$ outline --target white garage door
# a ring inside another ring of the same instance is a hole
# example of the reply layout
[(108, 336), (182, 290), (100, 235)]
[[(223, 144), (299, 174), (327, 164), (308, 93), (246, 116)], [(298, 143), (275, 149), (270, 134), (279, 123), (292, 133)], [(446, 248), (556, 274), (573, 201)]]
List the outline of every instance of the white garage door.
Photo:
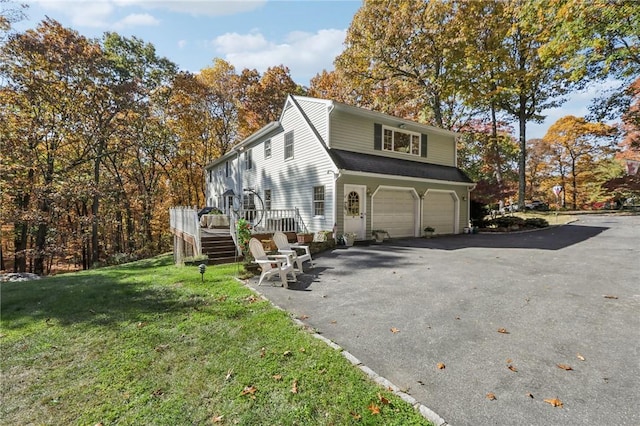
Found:
[(450, 192), (437, 192), (429, 191), (424, 198), (423, 221), (423, 227), (430, 226), (434, 228), (436, 234), (451, 234), (455, 232), (455, 201)]
[(416, 205), (417, 201), (414, 197), (412, 192), (404, 190), (386, 189), (382, 189), (375, 194), (372, 201), (372, 229), (386, 230), (392, 238), (407, 237), (412, 237), (416, 236), (415, 230), (416, 224)]

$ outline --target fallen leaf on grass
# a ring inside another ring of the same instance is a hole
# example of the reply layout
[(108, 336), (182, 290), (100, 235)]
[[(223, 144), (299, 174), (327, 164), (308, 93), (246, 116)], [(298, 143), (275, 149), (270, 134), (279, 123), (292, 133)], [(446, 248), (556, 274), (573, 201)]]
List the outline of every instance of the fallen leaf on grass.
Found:
[(604, 295), (604, 298), (609, 299), (618, 299), (618, 296), (610, 295)]
[(303, 347), (301, 347), (299, 351), (303, 353), (307, 350)]
[(282, 376), (279, 374), (274, 375), (272, 376), (274, 380), (278, 381), (282, 379)]
[(216, 416), (212, 418), (212, 422), (215, 423), (219, 423), (223, 422), (223, 419), (224, 415), (219, 415), (221, 416)]
[(513, 365), (510, 364), (506, 367), (510, 370), (514, 372), (517, 372), (518, 371), (516, 367)]
[(572, 367), (566, 364), (557, 364), (557, 367), (564, 370), (569, 371), (573, 370)]
[(233, 371), (231, 368), (227, 373), (225, 377), (225, 381), (227, 381), (232, 377)]
[(494, 393), (490, 392), (486, 394), (486, 398), (490, 400), (495, 400), (497, 399)]
[(259, 299), (254, 295), (250, 295), (244, 300), (250, 303), (254, 303), (258, 301)]
[(298, 393), (298, 383), (297, 379), (294, 379), (291, 390), (290, 389), (291, 393), (296, 394)]
[(380, 407), (376, 405), (372, 402), (368, 407), (369, 411), (374, 415), (380, 414)]
[(168, 344), (162, 344), (155, 347), (155, 351), (160, 352), (161, 352), (169, 348), (171, 346)]
[(152, 396), (157, 397), (161, 396), (165, 393), (164, 392), (161, 388), (157, 389), (152, 392)]
[(579, 360), (584, 361), (585, 361), (585, 357), (583, 356), (579, 353), (576, 355)]
[(563, 407), (563, 403), (556, 397), (557, 398), (549, 399), (544, 399), (543, 401), (550, 404), (555, 407), (559, 407), (561, 408)]
[(253, 395), (257, 392), (257, 388), (255, 388), (255, 386), (251, 385), (253, 386), (246, 386), (241, 393), (242, 396), (247, 395), (248, 395), (255, 396)]
[(504, 328), (499, 328), (497, 331), (500, 333), (505, 334), (509, 334), (509, 332)]
[(352, 411), (351, 413), (350, 411), (350, 415), (351, 415), (353, 419), (358, 420), (362, 419), (361, 418), (361, 415), (358, 414)]
[(220, 302), (225, 302), (228, 297), (227, 295), (223, 295), (219, 297), (216, 300)]
[(265, 357), (266, 352), (266, 348), (264, 347), (262, 347), (260, 351), (260, 357), (263, 358)]
[(138, 327), (136, 328), (142, 328), (146, 326), (148, 324), (145, 322), (138, 322), (136, 326)]
[(381, 403), (384, 405), (388, 405), (389, 404), (389, 400), (380, 393), (377, 394), (377, 395), (380, 402)]
[(393, 326), (390, 330), (393, 334), (394, 332), (394, 334), (399, 332), (400, 330), (394, 327)]
[(287, 357), (292, 355), (292, 352), (288, 350), (284, 352), (283, 355), (283, 356)]
[(440, 369), (445, 369), (445, 364), (441, 362), (437, 364), (437, 368)]

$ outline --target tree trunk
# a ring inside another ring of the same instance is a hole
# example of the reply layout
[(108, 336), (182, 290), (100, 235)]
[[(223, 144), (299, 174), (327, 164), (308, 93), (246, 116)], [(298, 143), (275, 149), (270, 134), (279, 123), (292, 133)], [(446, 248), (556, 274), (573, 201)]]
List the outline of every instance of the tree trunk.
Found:
[(520, 146), (519, 165), (519, 174), (518, 197), (518, 206), (520, 211), (524, 211), (525, 201), (526, 177), (526, 100), (524, 96), (520, 94), (519, 124), (519, 142)]

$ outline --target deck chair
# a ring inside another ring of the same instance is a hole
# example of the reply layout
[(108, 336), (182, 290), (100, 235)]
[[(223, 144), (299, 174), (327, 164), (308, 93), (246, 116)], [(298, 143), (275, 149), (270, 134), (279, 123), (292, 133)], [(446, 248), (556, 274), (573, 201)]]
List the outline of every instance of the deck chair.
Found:
[(266, 255), (262, 243), (254, 237), (249, 242), (249, 250), (254, 259), (254, 263), (257, 263), (261, 269), (261, 275), (259, 279), (258, 286), (262, 284), (263, 280), (271, 277), (275, 275), (279, 276), (283, 287), (288, 287), (287, 274), (291, 274), (293, 278), (292, 281), (296, 282), (296, 277), (294, 272), (292, 259), (291, 255)]
[[(314, 267), (313, 261), (310, 253), (309, 246), (296, 244), (292, 245), (289, 243), (288, 239), (284, 233), (279, 231), (274, 233), (273, 239), (280, 253), (285, 254), (291, 255), (294, 261), (299, 272), (303, 272), (303, 261), (309, 260), (311, 267)], [(296, 249), (300, 249), (306, 252), (303, 254), (299, 254)]]

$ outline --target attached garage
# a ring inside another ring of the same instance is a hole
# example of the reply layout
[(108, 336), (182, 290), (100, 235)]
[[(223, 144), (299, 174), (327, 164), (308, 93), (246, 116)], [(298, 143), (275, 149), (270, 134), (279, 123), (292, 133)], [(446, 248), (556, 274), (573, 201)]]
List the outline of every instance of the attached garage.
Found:
[(423, 227), (430, 226), (434, 228), (436, 234), (452, 234), (457, 232), (456, 225), (458, 218), (457, 210), (458, 206), (458, 199), (455, 192), (447, 191), (440, 191), (428, 190), (424, 196), (423, 207)]
[(413, 188), (404, 188), (380, 187), (372, 196), (372, 229), (386, 230), (392, 238), (407, 237), (414, 237), (418, 235), (416, 231), (419, 213), (419, 198), (416, 192)]

